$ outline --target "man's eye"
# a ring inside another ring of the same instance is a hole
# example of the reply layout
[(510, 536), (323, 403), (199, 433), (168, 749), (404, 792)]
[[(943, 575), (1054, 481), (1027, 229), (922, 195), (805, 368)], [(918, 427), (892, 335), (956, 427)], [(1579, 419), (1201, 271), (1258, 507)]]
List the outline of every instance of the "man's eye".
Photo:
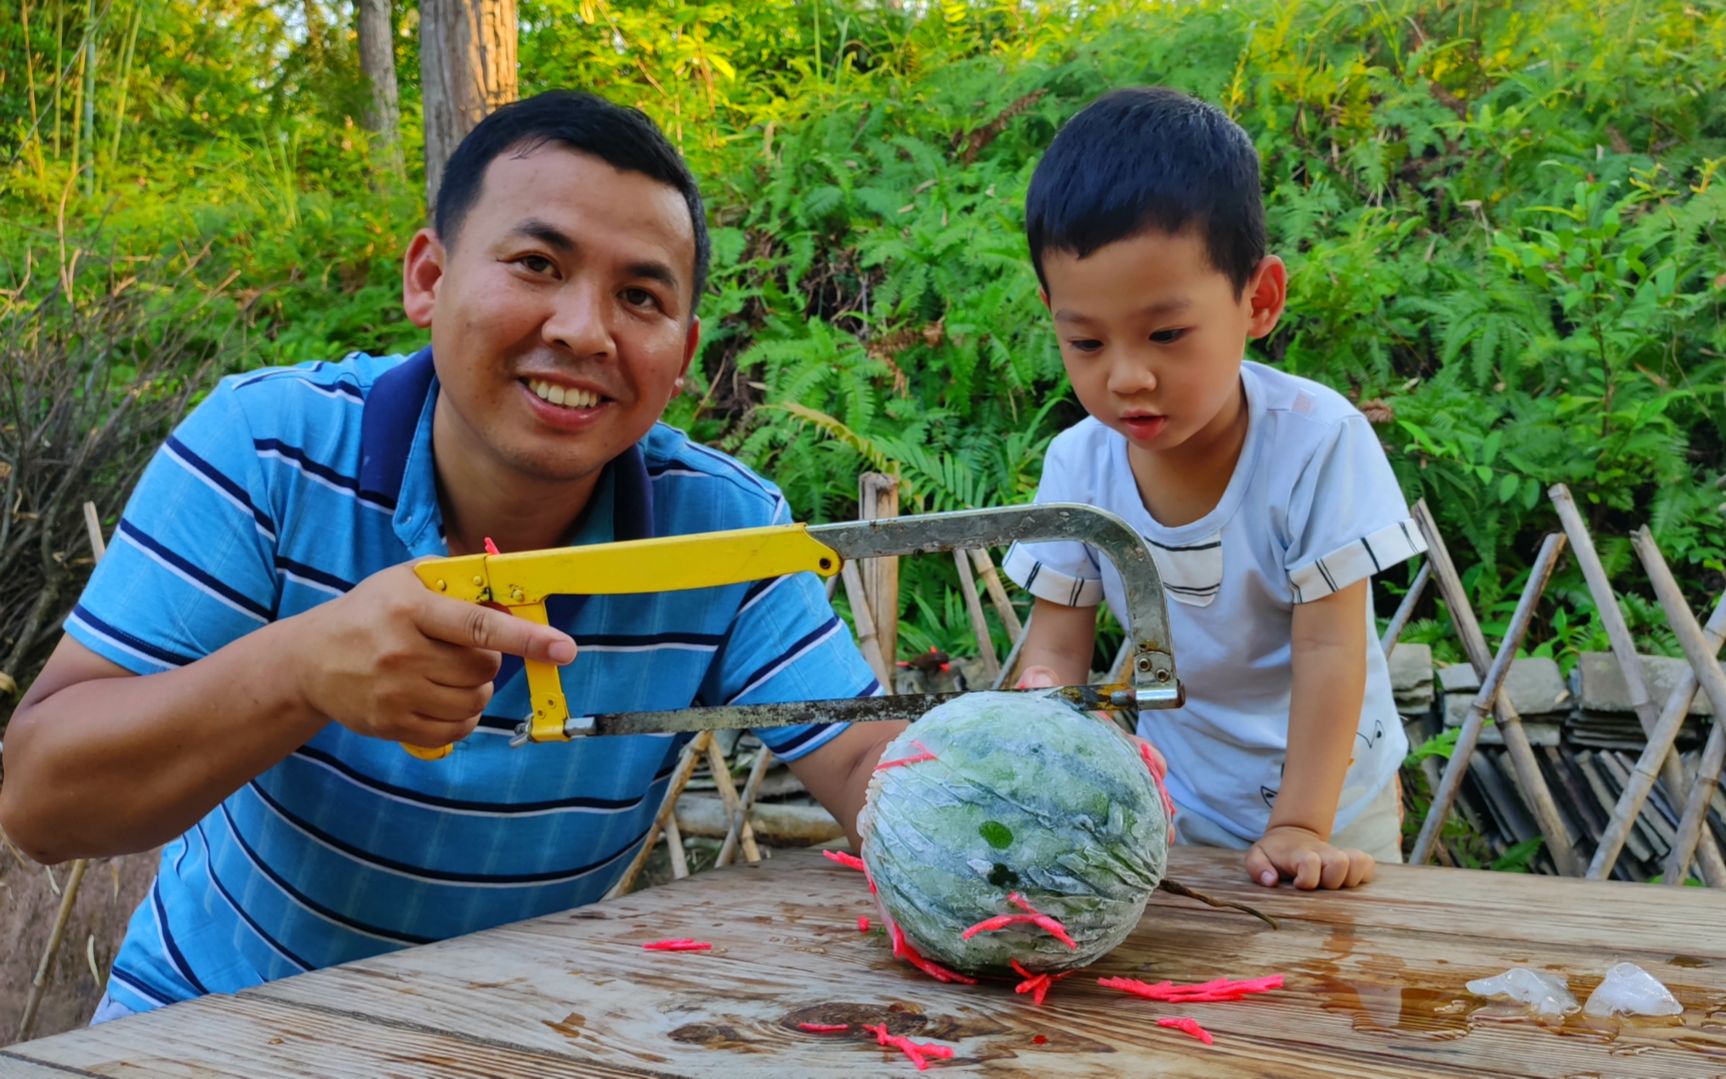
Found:
[(641, 307), (658, 306), (657, 296), (645, 289), (632, 287), (624, 289), (621, 295), (625, 302), (631, 306)]
[(555, 270), (555, 265), (547, 258), (543, 256), (530, 254), (517, 258), (517, 263), (531, 272), (537, 274), (549, 274)]
[(1150, 340), (1155, 343), (1164, 344), (1174, 343), (1184, 337), (1188, 331), (1184, 328), (1155, 331), (1150, 336)]

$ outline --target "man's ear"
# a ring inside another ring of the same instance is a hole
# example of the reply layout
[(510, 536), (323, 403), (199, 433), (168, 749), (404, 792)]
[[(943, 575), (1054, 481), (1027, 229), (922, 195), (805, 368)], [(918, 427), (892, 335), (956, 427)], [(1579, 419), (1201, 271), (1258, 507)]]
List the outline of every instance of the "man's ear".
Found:
[(439, 285), (443, 274), (446, 249), (434, 231), (429, 228), (421, 228), (412, 239), (406, 252), (403, 269), (403, 311), (414, 325), (422, 329), (431, 326)]
[(1251, 311), (1247, 336), (1256, 339), (1267, 335), (1277, 326), (1286, 303), (1287, 271), (1284, 262), (1276, 255), (1266, 255), (1256, 267), (1245, 288)]
[(701, 330), (700, 317), (692, 315), (686, 337), (684, 358), (679, 373), (679, 382), (687, 375), (699, 345)]

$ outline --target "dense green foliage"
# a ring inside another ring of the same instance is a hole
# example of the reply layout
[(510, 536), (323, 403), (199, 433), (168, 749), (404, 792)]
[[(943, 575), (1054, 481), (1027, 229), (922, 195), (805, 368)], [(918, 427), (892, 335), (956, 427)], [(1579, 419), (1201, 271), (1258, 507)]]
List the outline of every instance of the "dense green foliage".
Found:
[[(1638, 633), (1663, 644), (1625, 533), (1647, 521), (1697, 606), (1712, 602), (1726, 570), (1726, 403), (1726, 9), (1717, 3), (1300, 1), (1279, 5), (957, 2), (905, 7), (843, 0), (688, 3), (521, 0), (521, 92), (573, 84), (640, 105), (684, 147), (708, 194), (716, 244), (699, 377), (669, 418), (769, 473), (810, 521), (852, 514), (859, 470), (898, 471), (909, 508), (941, 509), (1028, 499), (1049, 437), (1077, 417), (1023, 252), (1021, 201), (1031, 166), (1062, 120), (1109, 86), (1164, 82), (1221, 102), (1259, 142), (1274, 246), (1292, 265), (1290, 314), (1254, 354), (1341, 388), (1369, 410), (1411, 497), (1426, 496), (1465, 569), (1490, 637), (1508, 614), (1542, 533), (1557, 527), (1543, 490), (1562, 481), (1578, 496)], [(69, 250), (170, 268), (207, 249), (191, 274), (157, 285), (163, 318), (197, 303), (210, 340), (249, 327), (230, 368), (416, 345), (398, 307), (398, 253), (422, 217), (418, 175), (394, 181), (367, 156), (351, 6), (334, 0), (103, 0), (34, 0), (0, 25), (0, 284), (18, 305), (54, 286)], [(963, 646), (969, 633), (942, 560), (907, 574), (904, 651)], [(1562, 655), (1603, 642), (1579, 574), (1567, 562), (1535, 638)], [(401, 9), (397, 44), (409, 162), (418, 156), (416, 15)], [(96, 69), (87, 103), (78, 44), (88, 39)], [(1439, 640), (1441, 624), (1424, 617), (1409, 635)]]

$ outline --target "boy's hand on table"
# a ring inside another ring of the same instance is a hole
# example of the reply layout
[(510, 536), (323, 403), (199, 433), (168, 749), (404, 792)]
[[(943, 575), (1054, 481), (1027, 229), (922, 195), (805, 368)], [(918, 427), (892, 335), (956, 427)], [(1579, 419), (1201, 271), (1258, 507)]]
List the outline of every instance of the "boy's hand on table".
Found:
[(1248, 850), (1245, 867), (1254, 882), (1269, 887), (1275, 887), (1279, 879), (1290, 878), (1295, 888), (1306, 890), (1355, 887), (1370, 880), (1375, 866), (1374, 858), (1362, 851), (1335, 847), (1307, 828), (1291, 825), (1269, 827), (1260, 840)]

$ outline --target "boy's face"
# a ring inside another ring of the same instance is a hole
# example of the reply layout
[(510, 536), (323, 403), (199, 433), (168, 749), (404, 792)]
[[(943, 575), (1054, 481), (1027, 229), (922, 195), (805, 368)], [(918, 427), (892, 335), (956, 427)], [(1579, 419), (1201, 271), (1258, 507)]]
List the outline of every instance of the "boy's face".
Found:
[(1212, 266), (1196, 229), (1173, 234), (1151, 231), (1109, 244), (1080, 259), (1068, 250), (1044, 252), (1045, 302), (1053, 318), (1065, 367), (1081, 403), (1092, 416), (1127, 438), (1132, 449), (1159, 455), (1182, 456), (1228, 445), (1242, 408), (1239, 370), (1247, 340), (1270, 332), (1281, 312), (1287, 278), (1280, 259), (1267, 255), (1239, 295), (1227, 277)]
[(471, 461), (484, 474), (508, 482), (517, 475), (531, 484), (586, 482), (651, 429), (678, 388), (698, 342), (699, 324), (691, 313), (695, 243), (689, 209), (679, 191), (639, 173), (620, 171), (598, 158), (550, 144), (522, 157), (508, 150), (488, 164), (478, 196), (448, 245), (425, 229), (410, 246), (405, 276), (405, 307), (416, 324), (429, 327), (441, 390), (433, 433), (440, 460)]

